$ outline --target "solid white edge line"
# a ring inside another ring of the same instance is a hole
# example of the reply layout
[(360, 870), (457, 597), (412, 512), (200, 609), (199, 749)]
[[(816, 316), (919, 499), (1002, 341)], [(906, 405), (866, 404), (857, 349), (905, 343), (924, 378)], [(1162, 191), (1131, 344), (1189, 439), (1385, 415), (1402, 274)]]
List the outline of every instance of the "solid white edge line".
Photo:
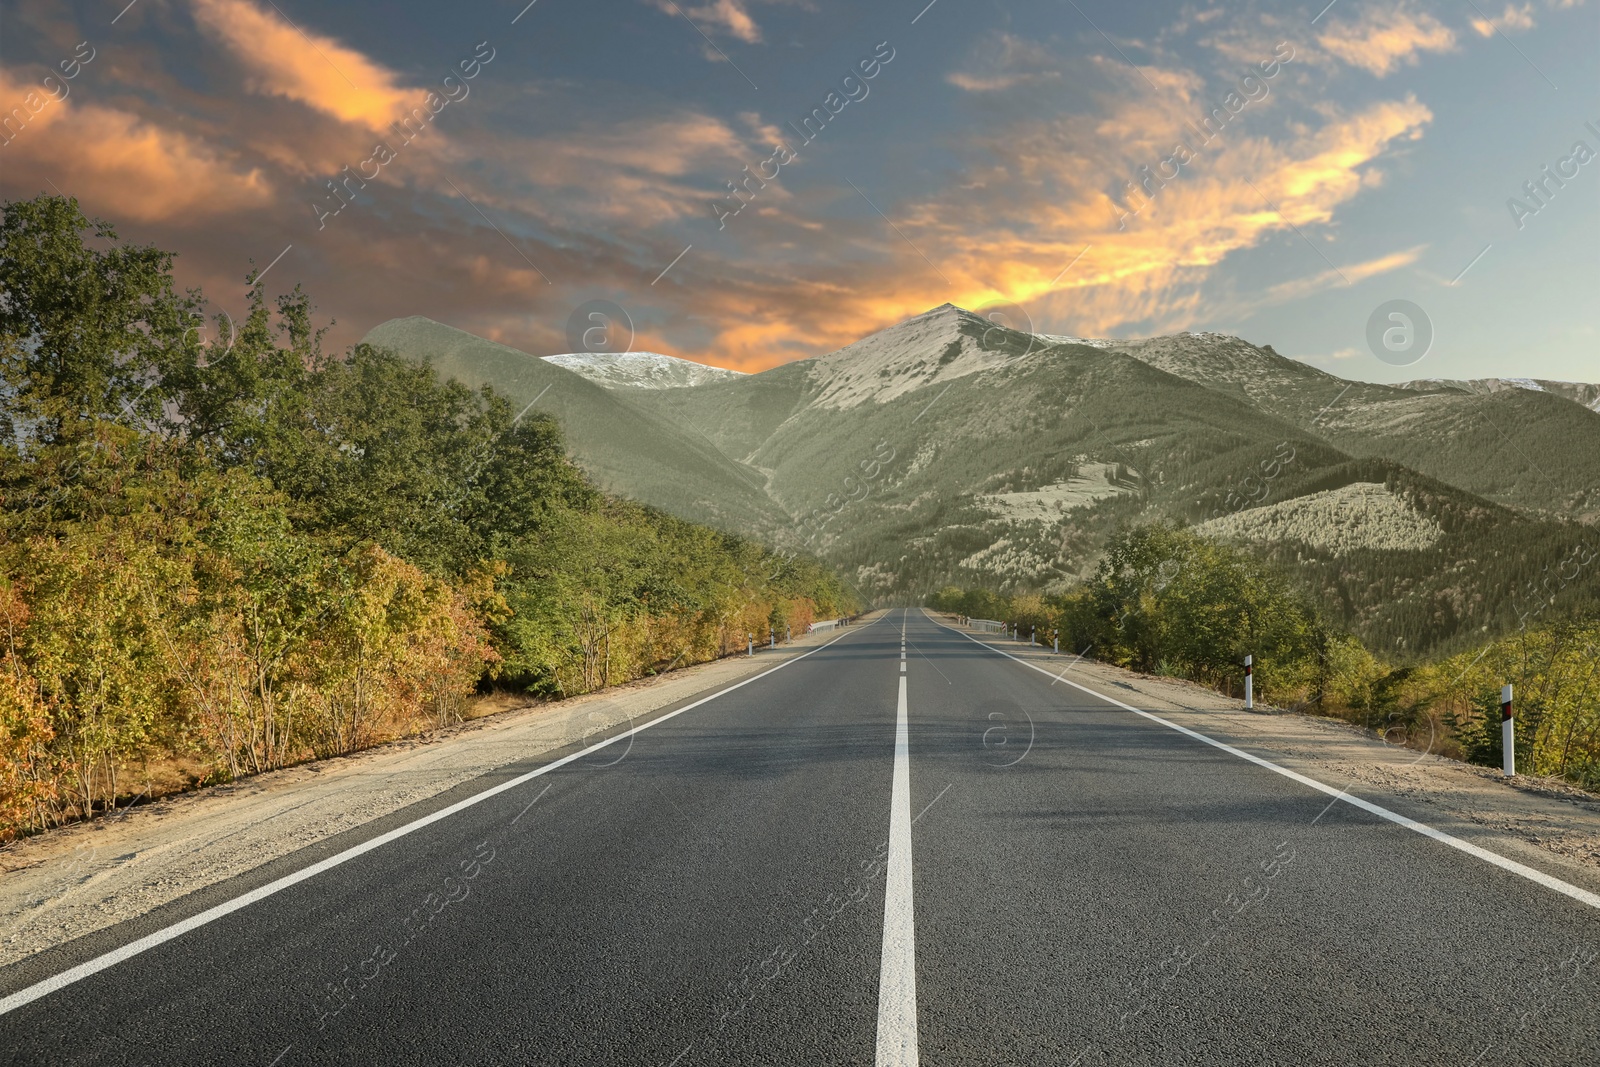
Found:
[[(1333, 787), (1149, 712), (1139, 709), (1061, 676), (1059, 681), (1135, 714), (1326, 794), (1403, 827), (1428, 837), (1595, 908), (1600, 908), (1600, 895), (1567, 882)], [(1050, 675), (1050, 671), (987, 644), (929, 617), (935, 624), (969, 639), (978, 645), (1046, 675)]]
[(875, 1063), (877, 1067), (916, 1067), (918, 1061), (915, 968), (915, 939), (909, 769), (909, 733), (906, 677), (899, 678), (897, 717), (891, 800)]
[(450, 805), (309, 866), (138, 939), (0, 999), (0, 1016), (9, 1012), (275, 894), (409, 834), (530, 781), (618, 741), (634, 735), (763, 678), (824, 649), (860, 630), (850, 629), (818, 647), (668, 713)]

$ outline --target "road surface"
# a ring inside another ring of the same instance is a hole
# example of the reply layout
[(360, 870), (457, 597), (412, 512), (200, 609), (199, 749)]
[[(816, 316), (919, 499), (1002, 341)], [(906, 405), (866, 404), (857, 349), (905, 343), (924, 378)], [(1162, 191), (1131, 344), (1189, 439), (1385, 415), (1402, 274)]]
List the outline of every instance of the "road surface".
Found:
[(1067, 656), (1031, 667), (911, 609), (845, 631), (831, 644), (588, 747), (547, 754), (129, 922), (0, 970), (0, 1064), (617, 1064), (683, 1067), (699, 1064), (1579, 1064), (1600, 1062), (1600, 909), (1582, 891), (1431, 838), (1418, 827), (1361, 807), (1333, 781), (1322, 790), (1072, 685)]

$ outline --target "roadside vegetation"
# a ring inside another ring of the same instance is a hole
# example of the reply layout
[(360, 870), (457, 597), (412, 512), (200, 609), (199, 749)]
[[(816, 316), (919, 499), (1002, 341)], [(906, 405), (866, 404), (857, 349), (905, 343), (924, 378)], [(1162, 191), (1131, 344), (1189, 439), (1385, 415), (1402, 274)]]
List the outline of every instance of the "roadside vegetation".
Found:
[(855, 610), (853, 596), (826, 567), (602, 494), (567, 457), (558, 425), (535, 409), (518, 414), (492, 389), (473, 390), (369, 345), (338, 356), (324, 352), (309, 299), (297, 288), (270, 305), (254, 283), (245, 320), (205, 319), (201, 293), (174, 291), (169, 252), (126, 244), (64, 197), (5, 203), (0, 228), (0, 841), (164, 792), (345, 753), (460, 720), (468, 699), (492, 685), (547, 697), (569, 696), (742, 649), (747, 638)]
[(1501, 764), (1500, 685), (1515, 684), (1519, 772), (1564, 777), (1588, 789), (1600, 789), (1600, 624), (1591, 618), (1535, 618), (1511, 635), (1449, 657), (1401, 664), (1388, 662), (1331, 622), (1287, 570), (1177, 524), (1155, 523), (1132, 527), (1113, 537), (1094, 576), (1059, 595), (946, 587), (927, 601), (936, 610), (1016, 624), (1046, 645), (1058, 635), (1062, 650), (1149, 674), (1187, 679), (1241, 697), (1244, 655), (1253, 655), (1257, 698), (1293, 710), (1334, 715), (1374, 730), (1388, 741), (1488, 765)]

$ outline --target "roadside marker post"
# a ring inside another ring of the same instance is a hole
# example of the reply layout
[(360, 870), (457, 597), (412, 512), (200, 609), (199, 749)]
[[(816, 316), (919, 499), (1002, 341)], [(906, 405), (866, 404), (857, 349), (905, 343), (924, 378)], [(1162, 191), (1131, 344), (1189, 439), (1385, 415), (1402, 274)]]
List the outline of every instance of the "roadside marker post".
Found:
[(769, 649), (775, 649), (775, 628), (769, 628)]
[(1503, 758), (1503, 771), (1506, 778), (1515, 777), (1515, 766), (1513, 692), (1513, 684), (1507, 683), (1502, 687), (1501, 702)]
[(747, 633), (747, 656), (753, 656), (753, 633)]
[(1053, 631), (1052, 637), (1053, 639), (1053, 654), (1059, 655), (1059, 635), (1058, 631)]
[(1036, 637), (1036, 627), (1030, 625), (1030, 646), (1037, 644)]
[(1244, 660), (1245, 672), (1245, 709), (1253, 709), (1253, 655), (1247, 655)]

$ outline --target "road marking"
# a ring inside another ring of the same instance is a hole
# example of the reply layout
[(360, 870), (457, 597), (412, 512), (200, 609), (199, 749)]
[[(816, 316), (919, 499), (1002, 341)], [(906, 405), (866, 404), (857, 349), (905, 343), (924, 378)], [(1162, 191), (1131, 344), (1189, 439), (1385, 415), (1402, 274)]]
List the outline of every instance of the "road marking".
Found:
[(849, 630), (826, 643), (664, 715), (457, 802), (312, 865), (201, 912), (0, 999), (0, 1016), (271, 896), (405, 836), (559, 768), (618, 741), (627, 738), (752, 683), (825, 649), (857, 630)]
[[(1073, 681), (1062, 679), (1063, 683), (1166, 727), (1307, 786), (1363, 810), (1593, 907), (1600, 908), (1600, 895), (1567, 882), (1358, 797), (1156, 715), (1139, 709)], [(1050, 672), (1021, 658), (982, 642), (960, 630), (953, 630), (975, 643), (1048, 676)], [(935, 624), (952, 629), (935, 620)]]
[(907, 693), (906, 680), (902, 675), (899, 684), (887, 869), (875, 1067), (916, 1067), (918, 1062), (915, 975), (915, 936), (913, 901)]

